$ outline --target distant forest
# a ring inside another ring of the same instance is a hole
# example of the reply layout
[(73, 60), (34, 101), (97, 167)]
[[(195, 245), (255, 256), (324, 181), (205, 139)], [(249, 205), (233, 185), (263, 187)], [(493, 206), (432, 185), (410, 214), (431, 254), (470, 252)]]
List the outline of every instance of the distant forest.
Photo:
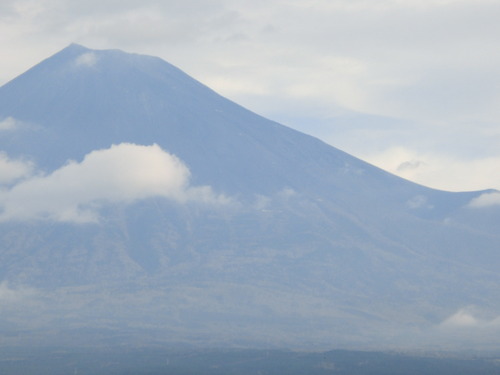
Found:
[(4, 375), (73, 375), (213, 375), (325, 375), (330, 374), (343, 375), (500, 375), (500, 358), (475, 358), (436, 356), (416, 356), (404, 354), (339, 350), (319, 353), (270, 350), (203, 350), (199, 349), (103, 348), (74, 349), (54, 348), (2, 348), (0, 355), (0, 373)]

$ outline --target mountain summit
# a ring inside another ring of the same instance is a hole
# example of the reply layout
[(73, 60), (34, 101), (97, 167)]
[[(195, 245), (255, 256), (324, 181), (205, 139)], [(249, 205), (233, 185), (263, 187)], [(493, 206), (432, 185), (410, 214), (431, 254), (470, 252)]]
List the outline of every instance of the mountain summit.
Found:
[[(494, 191), (451, 193), (420, 186), (387, 173), (318, 140), (257, 115), (228, 100), (159, 58), (125, 53), (117, 50), (93, 50), (77, 45), (71, 45), (0, 88), (0, 166), (6, 166), (0, 173), (0, 268), (2, 295), (17, 295), (5, 306), (5, 322), (22, 338), (29, 339), (26, 323), (36, 332), (62, 332), (51, 339), (60, 340), (75, 328), (94, 338), (107, 331), (113, 337), (131, 336), (151, 341), (151, 332), (163, 332), (162, 341), (224, 344), (319, 346), (360, 345), (421, 345), (459, 336), (464, 321), (475, 327), (467, 335), (487, 345), (499, 344), (492, 330), (500, 313), (499, 269), (500, 261), (499, 209), (487, 203)], [(409, 332), (416, 339), (414, 344), (403, 342)]]

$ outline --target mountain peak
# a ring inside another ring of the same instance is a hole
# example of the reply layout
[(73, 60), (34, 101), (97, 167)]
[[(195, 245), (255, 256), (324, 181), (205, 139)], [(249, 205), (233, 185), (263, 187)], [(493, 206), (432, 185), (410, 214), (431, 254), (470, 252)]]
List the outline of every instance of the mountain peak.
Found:
[[(0, 119), (9, 117), (34, 126), (38, 131), (26, 132), (15, 144), (7, 137), (0, 139), (0, 145), (10, 156), (34, 159), (37, 165), (47, 170), (55, 170), (69, 160), (82, 160), (90, 151), (107, 148), (114, 144), (131, 143), (145, 145), (158, 144), (164, 149), (182, 159), (189, 167), (196, 183), (210, 185), (231, 193), (273, 193), (283, 189), (305, 187), (318, 191), (349, 190), (348, 184), (363, 186), (383, 185), (388, 180), (396, 187), (403, 185), (419, 190), (412, 184), (378, 169), (316, 139), (259, 116), (224, 98), (169, 63), (157, 57), (128, 53), (115, 49), (95, 50), (76, 44), (72, 44), (0, 88)], [(320, 176), (322, 181), (314, 187), (307, 183)]]
[[(157, 57), (128, 53), (115, 49), (95, 50), (73, 43), (0, 88), (0, 119), (10, 117), (32, 125), (40, 131), (27, 133), (15, 144), (7, 137), (0, 139), (0, 145), (10, 156), (33, 158), (42, 169), (53, 170), (70, 160), (80, 160), (91, 151), (108, 148), (111, 144), (130, 143), (146, 145), (156, 144), (181, 158), (190, 168), (197, 183), (215, 186), (225, 191), (236, 192), (268, 193), (308, 185), (306, 176), (322, 177), (315, 190), (331, 190), (334, 185), (342, 191), (350, 182), (361, 186), (388, 180), (395, 186), (412, 186), (411, 190), (419, 189), (412, 184), (378, 169), (316, 139), (264, 118), (224, 98), (169, 63)], [(320, 168), (326, 168), (329, 173), (320, 172)]]
[(70, 44), (67, 47), (62, 50), (61, 51), (61, 52), (67, 50), (78, 50), (82, 51), (86, 50), (90, 50), (91, 49), (87, 47), (77, 43), (74, 42)]

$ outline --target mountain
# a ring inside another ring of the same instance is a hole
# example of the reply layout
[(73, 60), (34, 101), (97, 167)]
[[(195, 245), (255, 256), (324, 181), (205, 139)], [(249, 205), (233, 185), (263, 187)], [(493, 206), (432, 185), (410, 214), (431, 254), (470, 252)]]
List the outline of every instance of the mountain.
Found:
[(451, 193), (427, 188), (396, 177), (318, 140), (257, 115), (228, 100), (159, 58), (125, 53), (117, 50), (93, 50), (73, 44), (0, 87), (0, 229), (0, 287), (2, 344), (37, 341), (160, 342), (217, 345), (320, 347), (446, 347), (499, 348), (500, 310), (500, 260), (499, 207), (489, 203), (496, 191)]

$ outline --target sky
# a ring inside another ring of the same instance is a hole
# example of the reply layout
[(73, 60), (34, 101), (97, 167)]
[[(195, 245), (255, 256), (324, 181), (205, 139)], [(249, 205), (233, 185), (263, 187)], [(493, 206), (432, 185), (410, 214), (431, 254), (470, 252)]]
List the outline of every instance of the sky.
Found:
[(500, 188), (500, 0), (287, 0), (98, 0), (1, 0), (0, 5), (0, 84), (3, 84), (73, 42), (97, 49), (114, 48), (161, 57), (228, 98), (264, 116), (319, 138), (330, 144), (400, 176), (434, 188), (455, 191)]

